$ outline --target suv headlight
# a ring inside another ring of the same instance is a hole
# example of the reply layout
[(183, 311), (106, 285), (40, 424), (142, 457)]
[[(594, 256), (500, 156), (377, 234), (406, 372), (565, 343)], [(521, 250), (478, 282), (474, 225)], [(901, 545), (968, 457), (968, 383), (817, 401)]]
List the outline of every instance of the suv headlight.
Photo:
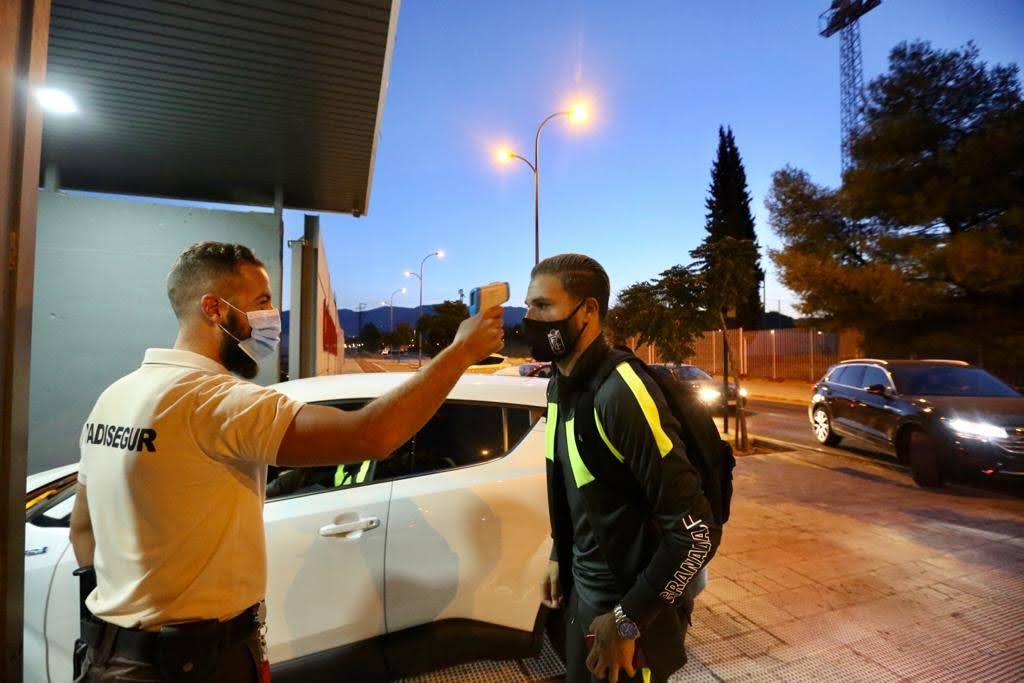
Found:
[(980, 439), (997, 438), (1006, 438), (1007, 434), (1006, 430), (999, 426), (985, 422), (972, 421), (956, 418), (945, 421), (946, 426), (958, 435), (968, 438)]
[(699, 397), (702, 402), (710, 404), (719, 400), (721, 396), (721, 391), (706, 387), (699, 390)]

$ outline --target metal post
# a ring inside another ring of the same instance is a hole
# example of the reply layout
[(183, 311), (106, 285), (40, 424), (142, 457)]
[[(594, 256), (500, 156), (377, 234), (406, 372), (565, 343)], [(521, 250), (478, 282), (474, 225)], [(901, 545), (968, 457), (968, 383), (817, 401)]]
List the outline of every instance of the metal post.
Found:
[(299, 316), (292, 315), (291, 324), (299, 324), (299, 362), (298, 373), (295, 378), (315, 377), (316, 371), (317, 308), (319, 223), (319, 216), (306, 214), (304, 218), (304, 233), (301, 249), (301, 262), (302, 266), (300, 304)]
[(712, 330), (711, 335), (711, 340), (712, 366), (712, 374), (715, 374), (717, 371), (717, 360), (716, 353), (717, 347), (716, 342), (714, 338), (716, 332)]
[[(422, 259), (418, 276), (419, 282), (419, 318), (422, 320), (424, 272), (424, 265), (427, 260), (434, 256), (440, 256), (442, 252), (439, 250), (429, 254)], [(419, 319), (417, 322), (417, 359), (418, 367), (422, 367), (422, 335), (419, 329)]]
[(421, 261), (421, 266), (419, 274), (419, 302), (418, 306), (417, 333), (417, 367), (422, 368), (422, 333), (420, 329), (420, 322), (423, 315), (422, 311), (423, 303), (423, 264)]
[(535, 205), (534, 209), (535, 219), (535, 265), (539, 264), (539, 168), (538, 164), (539, 148), (539, 130), (538, 137), (535, 143), (534, 168), (534, 193)]
[(746, 341), (743, 332), (743, 328), (739, 327), (740, 363), (739, 374), (742, 376), (747, 374), (747, 358)]
[(722, 395), (724, 408), (723, 415), (723, 430), (726, 435), (729, 431), (728, 402), (728, 379), (729, 367), (728, 344), (726, 330), (722, 329), (723, 351), (723, 391)]
[(565, 115), (569, 113), (568, 111), (559, 111), (550, 115), (542, 121), (538, 127), (535, 137), (535, 142), (533, 164), (535, 187), (535, 264), (539, 263), (539, 141), (542, 129), (551, 120), (561, 115)]
[(777, 379), (776, 363), (776, 333), (774, 329), (770, 331), (771, 340), (772, 358), (772, 379), (775, 380)]
[(815, 332), (813, 328), (809, 330), (810, 338), (810, 381), (814, 382), (815, 378), (814, 373), (814, 352)]

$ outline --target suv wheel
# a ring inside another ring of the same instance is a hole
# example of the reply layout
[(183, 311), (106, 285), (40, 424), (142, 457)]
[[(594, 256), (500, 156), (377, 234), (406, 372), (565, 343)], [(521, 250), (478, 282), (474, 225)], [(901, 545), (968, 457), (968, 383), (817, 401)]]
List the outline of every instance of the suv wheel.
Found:
[(908, 458), (913, 478), (916, 484), (922, 487), (941, 487), (944, 483), (944, 474), (940, 465), (937, 445), (934, 438), (920, 429), (914, 429), (909, 436), (908, 443)]
[(820, 406), (814, 409), (812, 416), (812, 426), (817, 440), (824, 445), (831, 446), (835, 446), (841, 441), (841, 437), (835, 434), (831, 426), (830, 416), (825, 408)]

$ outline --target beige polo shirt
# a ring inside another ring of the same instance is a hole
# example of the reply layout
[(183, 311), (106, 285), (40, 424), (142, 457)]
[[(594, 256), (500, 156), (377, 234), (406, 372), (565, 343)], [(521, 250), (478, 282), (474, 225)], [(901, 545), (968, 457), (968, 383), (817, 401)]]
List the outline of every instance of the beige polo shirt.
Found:
[(96, 543), (94, 559), (98, 585), (86, 601), (96, 616), (122, 627), (155, 629), (164, 624), (199, 619), (229, 619), (264, 598), (266, 587), (266, 556), (263, 517), (267, 464), (274, 464), (285, 432), (303, 405), (276, 391), (237, 378), (213, 360), (186, 350), (148, 349), (142, 367), (112, 384), (99, 398), (82, 431), (79, 481), (87, 486), (88, 506)]

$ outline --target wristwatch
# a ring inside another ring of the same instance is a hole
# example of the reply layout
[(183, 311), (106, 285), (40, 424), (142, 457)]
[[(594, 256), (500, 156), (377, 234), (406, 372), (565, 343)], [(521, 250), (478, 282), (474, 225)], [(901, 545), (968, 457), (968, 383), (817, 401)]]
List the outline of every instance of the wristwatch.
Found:
[(613, 613), (617, 629), (618, 636), (623, 639), (632, 640), (636, 640), (640, 635), (640, 631), (638, 625), (624, 613), (620, 604), (614, 607)]

